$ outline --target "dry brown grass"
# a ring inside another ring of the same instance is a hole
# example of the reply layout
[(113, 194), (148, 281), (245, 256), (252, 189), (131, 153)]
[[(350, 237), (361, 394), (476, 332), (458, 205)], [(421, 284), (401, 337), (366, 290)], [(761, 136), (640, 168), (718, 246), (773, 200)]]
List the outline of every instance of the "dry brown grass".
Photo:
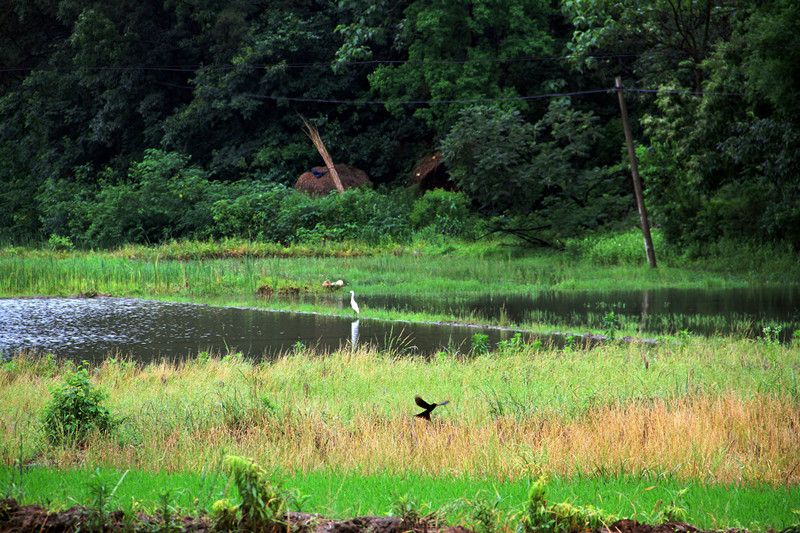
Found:
[[(371, 473), (408, 473), (514, 479), (542, 473), (575, 474), (664, 474), (680, 479), (727, 483), (760, 482), (776, 485), (800, 483), (800, 406), (790, 378), (797, 373), (797, 348), (767, 348), (733, 341), (719, 341), (716, 347), (692, 350), (659, 347), (647, 353), (654, 362), (647, 368), (640, 364), (643, 347), (615, 346), (587, 352), (526, 351), (464, 361), (441, 357), (429, 362), (418, 359), (395, 359), (368, 350), (318, 357), (310, 354), (283, 358), (271, 364), (255, 365), (233, 358), (172, 364), (164, 362), (143, 367), (107, 362), (98, 368), (92, 380), (109, 393), (108, 406), (125, 421), (112, 436), (95, 435), (84, 448), (51, 448), (42, 439), (37, 417), (48, 397), (48, 387), (61, 381), (63, 369), (2, 372), (0, 446), (3, 464), (9, 465), (22, 453), (28, 462), (64, 465), (85, 464), (164, 471), (182, 471), (204, 468), (226, 453), (249, 456), (270, 469), (308, 472), (330, 469)], [(451, 399), (451, 405), (435, 410), (432, 423), (413, 418), (415, 392), (431, 400)], [(686, 370), (691, 379), (675, 378)]]

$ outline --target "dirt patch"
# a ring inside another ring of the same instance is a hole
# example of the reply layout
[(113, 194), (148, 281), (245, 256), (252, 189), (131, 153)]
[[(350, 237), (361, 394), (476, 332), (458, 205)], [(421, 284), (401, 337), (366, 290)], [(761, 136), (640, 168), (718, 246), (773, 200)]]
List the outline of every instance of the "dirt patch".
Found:
[[(122, 532), (126, 531), (149, 532), (160, 530), (178, 532), (204, 532), (215, 533), (219, 530), (209, 518), (175, 517), (167, 525), (162, 517), (139, 514), (132, 520), (121, 511), (115, 511), (107, 514), (100, 529), (96, 516), (84, 507), (75, 507), (59, 512), (50, 512), (36, 505), (20, 505), (13, 499), (0, 499), (0, 533), (67, 533), (82, 531)], [(423, 520), (410, 524), (397, 517), (362, 516), (344, 520), (331, 520), (318, 515), (291, 512), (286, 519), (291, 530), (297, 533), (398, 533), (412, 532), (417, 533), (474, 533), (469, 529), (459, 526), (441, 526), (431, 521)], [(687, 523), (666, 523), (658, 525), (650, 525), (627, 519), (615, 522), (608, 527), (597, 530), (593, 533), (710, 533)], [(724, 533), (748, 533), (742, 529), (729, 529)], [(276, 531), (286, 531), (286, 525), (281, 525)], [(233, 531), (238, 530), (234, 524)]]

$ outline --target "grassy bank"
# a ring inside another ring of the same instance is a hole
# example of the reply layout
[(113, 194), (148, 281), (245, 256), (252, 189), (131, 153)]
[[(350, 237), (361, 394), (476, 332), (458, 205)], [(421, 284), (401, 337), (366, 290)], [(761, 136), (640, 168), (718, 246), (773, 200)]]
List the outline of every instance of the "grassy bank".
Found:
[[(299, 354), (256, 365), (233, 355), (141, 366), (109, 359), (92, 371), (90, 383), (108, 392), (107, 406), (120, 423), (109, 433), (92, 432), (82, 446), (49, 442), (40, 419), (52, 387), (69, 375), (69, 367), (50, 359), (16, 359), (2, 367), (0, 449), (3, 464), (10, 472), (15, 464), (37, 464), (64, 470), (100, 468), (169, 474), (216, 471), (224, 454), (244, 455), (324, 499), (337, 500), (335, 484), (362, 477), (390, 484), (414, 478), (438, 488), (458, 481), (466, 484), (457, 497), (470, 497), (493, 486), (519, 487), (544, 474), (566, 487), (573, 482), (656, 487), (697, 487), (697, 494), (766, 492), (768, 500), (783, 501), (798, 493), (800, 451), (796, 445), (800, 420), (797, 347), (731, 339), (715, 339), (708, 343), (687, 338), (681, 345), (608, 344), (591, 350), (552, 350), (529, 345), (463, 360), (443, 355), (428, 361), (366, 350), (328, 354)], [(720, 501), (699, 504), (688, 499), (694, 521), (708, 526), (788, 524), (792, 509), (764, 508), (761, 518), (735, 514)], [(579, 503), (597, 505), (616, 496), (634, 511), (652, 513), (653, 501), (637, 501), (628, 489), (611, 489)], [(413, 418), (415, 393), (431, 400), (451, 399), (450, 405), (436, 410), (432, 425)], [(384, 510), (386, 490), (381, 489), (382, 502), (364, 503), (363, 513)], [(325, 478), (333, 480), (326, 490), (301, 483)], [(330, 502), (332, 513), (345, 513), (351, 510)]]
[[(471, 477), (424, 477), (413, 475), (368, 475), (336, 472), (292, 473), (272, 471), (271, 476), (292, 499), (291, 509), (303, 512), (314, 512), (330, 518), (344, 519), (366, 515), (384, 516), (417, 513), (423, 516), (436, 512), (449, 523), (481, 528), (475, 514), (489, 509), (494, 531), (514, 530), (530, 486), (530, 481), (489, 480)], [(666, 478), (623, 476), (596, 476), (565, 479), (554, 477), (547, 482), (548, 502), (567, 502), (578, 508), (594, 507), (610, 518), (630, 518), (646, 523), (661, 523), (672, 513), (683, 511), (682, 519), (705, 528), (746, 527), (751, 530), (782, 529), (796, 522), (791, 512), (800, 497), (800, 487), (780, 488), (764, 485), (739, 486), (687, 483)], [(13, 482), (28, 502), (38, 502), (58, 509), (75, 505), (97, 506), (99, 489), (114, 494), (105, 501), (106, 508), (153, 514), (166, 506), (175, 514), (201, 515), (207, 512), (217, 500), (236, 497), (235, 490), (231, 489), (227, 473), (211, 464), (205, 471), (184, 473), (155, 473), (138, 470), (29, 468), (20, 473), (0, 468), (0, 488), (6, 489)]]
[(398, 246), (371, 248), (354, 243), (335, 243), (328, 245), (282, 247), (245, 241), (226, 241), (221, 243), (181, 242), (151, 248), (131, 246), (108, 252), (57, 251), (42, 249), (0, 248), (0, 296), (73, 294), (93, 291), (121, 296), (170, 295), (189, 297), (253, 296), (261, 286), (306, 291), (322, 291), (322, 281), (341, 279), (364, 294), (434, 294), (508, 293), (529, 294), (544, 290), (599, 290), (660, 287), (702, 288), (782, 284), (800, 281), (800, 269), (793, 254), (761, 250), (744, 250), (750, 254), (746, 259), (720, 256), (714, 261), (663, 260), (659, 269), (652, 269), (634, 259), (624, 260), (608, 252), (606, 261), (596, 254), (547, 251), (528, 251), (501, 243)]
[[(131, 246), (108, 252), (88, 252), (9, 248), (0, 249), (0, 296), (21, 296), (103, 294), (228, 305), (238, 305), (339, 314), (344, 312), (336, 292), (323, 288), (323, 281), (344, 280), (343, 295), (353, 288), (359, 297), (382, 296), (405, 297), (422, 296), (452, 302), (489, 294), (537, 295), (540, 291), (591, 291), (656, 288), (729, 288), (768, 284), (779, 285), (799, 279), (797, 262), (791, 261), (791, 255), (754, 250), (752, 256), (733, 270), (727, 256), (720, 256), (715, 264), (702, 264), (663, 260), (658, 270), (618, 257), (620, 246), (606, 245), (614, 252), (528, 252), (498, 243), (401, 246), (370, 248), (353, 243), (335, 243), (328, 245), (283, 247), (242, 241), (217, 242), (180, 242), (153, 248)], [(522, 323), (511, 323), (507, 319), (454, 312), (438, 314), (391, 309), (369, 309), (370, 318), (489, 323), (539, 331), (563, 331), (565, 326), (557, 323), (545, 312), (536, 310)], [(639, 323), (621, 323), (621, 334), (635, 334)], [(332, 300), (320, 299), (312, 301), (295, 298), (297, 294), (332, 296)]]
[[(608, 343), (588, 350), (510, 343), (489, 355), (458, 358), (442, 353), (428, 361), (370, 349), (323, 354), (304, 352), (257, 365), (234, 354), (201, 354), (193, 360), (160, 362), (144, 366), (110, 357), (86, 373), (86, 381), (109, 396), (103, 400), (116, 423), (106, 431), (91, 430), (85, 440), (54, 440), (42, 420), (54, 389), (81, 371), (63, 361), (22, 355), (0, 366), (0, 491), (23, 500), (59, 506), (95, 502), (99, 486), (110, 492), (124, 475), (113, 501), (124, 509), (171, 507), (202, 513), (218, 499), (235, 496), (222, 460), (228, 454), (252, 457), (297, 496), (295, 507), (332, 516), (443, 509), (450, 521), (482, 527), (475, 519), (486, 508), (494, 527), (513, 529), (531, 481), (547, 475), (550, 501), (597, 507), (610, 515), (653, 521), (666, 518), (665, 509), (684, 509), (685, 519), (702, 527), (782, 528), (795, 523), (800, 497), (800, 436), (800, 345), (731, 338), (684, 338), (656, 345)], [(360, 295), (430, 295), (455, 299), (478, 294), (532, 294), (544, 290), (738, 287), (796, 281), (798, 266), (784, 255), (755, 253), (745, 263), (722, 258), (711, 264), (666, 258), (656, 270), (625, 260), (603, 261), (614, 254), (530, 253), (498, 245), (425, 245), (376, 249), (352, 244), (285, 248), (240, 241), (176, 243), (155, 248), (129, 247), (109, 252), (0, 248), (0, 296), (71, 295), (85, 293), (341, 313), (341, 308), (326, 302), (302, 303), (290, 296), (298, 293), (325, 294), (321, 281), (341, 279)], [(480, 318), (373, 310), (371, 318), (484, 321)], [(414, 395), (452, 402), (436, 410), (431, 425), (415, 419)]]

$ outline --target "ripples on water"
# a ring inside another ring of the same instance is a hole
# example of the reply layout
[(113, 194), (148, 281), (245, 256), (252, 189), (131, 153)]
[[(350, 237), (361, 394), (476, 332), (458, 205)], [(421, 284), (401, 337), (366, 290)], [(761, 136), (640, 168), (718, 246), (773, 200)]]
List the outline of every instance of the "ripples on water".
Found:
[(226, 307), (117, 298), (45, 298), (41, 299), (0, 299), (0, 349), (8, 354), (21, 349), (54, 353), (58, 356), (78, 360), (100, 361), (109, 354), (149, 361), (163, 357), (178, 359), (192, 356), (202, 351), (225, 353), (236, 351), (257, 359), (291, 351), (299, 343), (307, 347), (330, 351), (345, 346), (371, 344), (383, 349), (390, 348), (405, 353), (431, 354), (440, 349), (468, 350), (475, 332), (487, 334), (492, 345), (513, 336), (514, 332), (481, 328), (364, 320), (308, 313), (274, 312), (248, 308)]
[[(369, 344), (383, 350), (428, 355), (441, 350), (464, 353), (470, 350), (475, 333), (487, 334), (490, 347), (513, 337), (517, 332), (499, 329), (370, 320), (367, 310), (380, 308), (433, 313), (450, 313), (522, 323), (561, 323), (575, 332), (601, 328), (602, 317), (611, 311), (649, 337), (685, 330), (700, 334), (733, 333), (756, 336), (764, 326), (783, 326), (782, 340), (788, 341), (800, 324), (800, 287), (767, 289), (733, 289), (710, 291), (665, 290), (610, 293), (564, 292), (545, 292), (536, 297), (494, 296), (447, 301), (424, 298), (362, 297), (362, 319), (307, 313), (274, 312), (258, 309), (163, 302), (121, 298), (56, 298), (0, 299), (0, 351), (9, 354), (22, 349), (47, 352), (75, 360), (100, 361), (110, 354), (145, 361), (166, 357), (180, 359), (205, 351), (224, 354), (234, 350), (257, 359), (293, 350), (297, 344), (330, 352), (343, 346)], [(349, 310), (349, 295), (338, 303)]]

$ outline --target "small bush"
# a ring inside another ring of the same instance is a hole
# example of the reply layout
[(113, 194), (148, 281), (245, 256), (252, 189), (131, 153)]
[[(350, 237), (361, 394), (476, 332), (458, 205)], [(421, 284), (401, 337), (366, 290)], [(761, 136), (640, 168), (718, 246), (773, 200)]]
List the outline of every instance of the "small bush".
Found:
[(523, 533), (577, 533), (583, 531), (600, 529), (603, 525), (616, 521), (616, 517), (590, 505), (583, 507), (575, 506), (566, 502), (550, 504), (547, 499), (547, 477), (541, 477), (531, 484), (528, 495), (528, 499), (522, 511), (518, 513), (519, 525), (518, 532)]
[(410, 216), (410, 222), (416, 230), (431, 227), (438, 233), (451, 236), (462, 237), (470, 237), (474, 232), (475, 222), (470, 210), (471, 201), (467, 195), (461, 192), (452, 192), (439, 189), (428, 192), (414, 202)]
[(48, 245), (51, 250), (56, 251), (70, 251), (74, 249), (74, 245), (72, 241), (69, 237), (63, 237), (52, 233), (48, 241)]
[(91, 430), (96, 428), (101, 431), (109, 431), (117, 424), (106, 407), (101, 404), (108, 396), (90, 384), (88, 366), (84, 364), (76, 372), (67, 372), (63, 385), (55, 387), (51, 390), (52, 399), (44, 406), (43, 421), (46, 436), (49, 442), (56, 444), (66, 441), (84, 441)]
[(489, 340), (489, 336), (485, 334), (481, 333), (475, 333), (472, 337), (472, 353), (476, 355), (487, 355), (490, 349)]
[(282, 205), (289, 195), (295, 194), (288, 186), (239, 182), (228, 186), (231, 197), (217, 200), (211, 207), (212, 214), (215, 225), (214, 234), (220, 237), (245, 237), (273, 242), (287, 242), (293, 234), (293, 229), (282, 215)]
[[(253, 461), (237, 456), (227, 456), (225, 461), (230, 470), (242, 501), (238, 508), (232, 508), (228, 506), (227, 512), (217, 512), (229, 522), (231, 521), (231, 511), (238, 510), (241, 514), (241, 529), (256, 532), (269, 532), (277, 530), (284, 521), (284, 517), (287, 510), (285, 495), (270, 482), (264, 469)], [(215, 504), (215, 508), (224, 509), (224, 505)]]
[[(640, 229), (637, 228), (626, 232), (600, 236), (588, 237), (580, 239), (570, 239), (565, 242), (565, 247), (568, 254), (574, 257), (584, 258), (597, 265), (629, 265), (646, 264), (647, 261), (643, 238)], [(664, 241), (660, 231), (652, 230), (651, 235), (657, 259), (660, 253), (664, 251)]]

